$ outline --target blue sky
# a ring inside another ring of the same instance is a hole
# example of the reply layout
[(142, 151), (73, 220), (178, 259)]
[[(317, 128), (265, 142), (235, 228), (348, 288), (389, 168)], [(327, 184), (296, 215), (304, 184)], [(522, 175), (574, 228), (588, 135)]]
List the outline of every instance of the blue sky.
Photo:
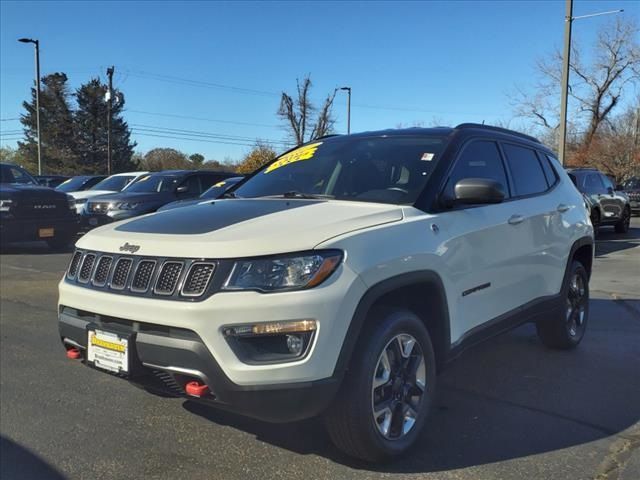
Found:
[[(250, 139), (261, 138), (281, 143), (287, 136), (275, 114), (279, 104), (279, 91), (295, 89), (295, 79), (310, 72), (314, 83), (313, 96), (317, 103), (337, 86), (352, 86), (352, 131), (376, 130), (416, 122), (454, 124), (466, 121), (481, 122), (509, 121), (513, 116), (507, 95), (515, 85), (531, 85), (534, 60), (562, 45), (564, 1), (335, 2), (179, 2), (163, 1), (121, 2), (1, 1), (0, 6), (0, 125), (4, 145), (16, 145), (11, 132), (20, 128), (17, 119), (33, 82), (33, 47), (15, 41), (24, 36), (40, 39), (42, 75), (60, 70), (68, 75), (73, 89), (93, 76), (106, 77), (106, 67), (115, 65), (114, 85), (126, 94), (125, 118), (133, 128), (140, 153), (159, 146), (177, 148), (189, 154), (198, 152), (210, 159), (239, 158), (249, 150)], [(624, 7), (626, 15), (640, 16), (638, 2), (621, 0), (601, 1), (575, 0), (574, 16)], [(591, 43), (599, 26), (611, 18), (604, 16), (574, 23), (574, 41)], [(216, 137), (190, 137), (208, 142), (153, 137), (161, 128), (220, 134)], [(339, 93), (335, 102), (336, 131), (346, 132), (346, 95)]]

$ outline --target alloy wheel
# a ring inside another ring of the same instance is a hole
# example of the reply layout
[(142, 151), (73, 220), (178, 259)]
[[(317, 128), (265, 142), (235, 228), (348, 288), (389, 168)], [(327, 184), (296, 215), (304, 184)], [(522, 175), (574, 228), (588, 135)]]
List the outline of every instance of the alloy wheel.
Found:
[(426, 385), (426, 366), (422, 348), (415, 338), (408, 334), (403, 333), (395, 336), (386, 345), (379, 356), (374, 372), (372, 386), (372, 402), (373, 420), (379, 432), (385, 439), (394, 440), (402, 438), (412, 429), (416, 422), (424, 396)]
[(584, 277), (576, 272), (572, 276), (568, 291), (566, 317), (568, 330), (570, 337), (575, 337), (579, 335), (585, 323), (586, 303), (588, 301)]

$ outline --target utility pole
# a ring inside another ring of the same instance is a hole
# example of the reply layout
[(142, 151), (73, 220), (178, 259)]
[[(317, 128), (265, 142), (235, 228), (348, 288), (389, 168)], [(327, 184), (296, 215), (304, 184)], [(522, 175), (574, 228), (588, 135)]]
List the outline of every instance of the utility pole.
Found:
[(558, 156), (562, 165), (565, 165), (566, 133), (567, 117), (568, 96), (570, 57), (572, 27), (573, 17), (573, 0), (566, 0), (566, 9), (564, 35), (563, 64), (562, 75), (560, 115)]
[(107, 174), (110, 176), (112, 173), (112, 159), (111, 136), (112, 114), (113, 83), (114, 66), (107, 69), (108, 82), (107, 103), (107, 110), (108, 114), (107, 119)]
[(22, 43), (32, 43), (35, 47), (35, 67), (36, 99), (36, 118), (37, 140), (38, 175), (42, 175), (41, 148), (41, 140), (40, 117), (40, 108), (39, 104), (41, 87), (40, 84), (40, 72), (39, 49), (39, 40), (36, 40), (28, 38), (20, 38), (18, 41)]

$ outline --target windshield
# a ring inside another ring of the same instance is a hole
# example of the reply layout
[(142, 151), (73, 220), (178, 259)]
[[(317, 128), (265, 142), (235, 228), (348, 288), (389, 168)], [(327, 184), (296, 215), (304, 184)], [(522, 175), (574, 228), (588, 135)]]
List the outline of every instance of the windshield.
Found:
[(640, 178), (637, 177), (633, 177), (625, 182), (623, 185), (624, 189), (640, 189)]
[(10, 165), (0, 165), (0, 183), (19, 184), (37, 184), (34, 178), (30, 175), (24, 170), (18, 167)]
[(120, 175), (116, 176), (112, 176), (104, 179), (89, 189), (92, 190), (100, 190), (118, 192), (122, 190), (126, 186), (136, 177), (134, 176), (129, 176)]
[(231, 187), (239, 182), (243, 178), (231, 178), (219, 182), (215, 184), (200, 195), (199, 199), (216, 199)]
[(140, 179), (133, 184), (126, 190), (127, 192), (142, 193), (165, 192), (174, 191), (180, 178), (180, 177), (164, 175), (157, 175), (149, 175)]
[(67, 192), (71, 192), (80, 190), (90, 177), (84, 176), (77, 176), (69, 179), (58, 185), (55, 189), (59, 191)]
[(333, 138), (310, 143), (283, 155), (256, 174), (233, 192), (240, 197), (254, 197), (290, 194), (329, 196), (336, 199), (401, 204), (410, 204), (414, 203), (432, 172), (445, 143), (444, 136), (390, 136), (386, 137), (353, 137)]

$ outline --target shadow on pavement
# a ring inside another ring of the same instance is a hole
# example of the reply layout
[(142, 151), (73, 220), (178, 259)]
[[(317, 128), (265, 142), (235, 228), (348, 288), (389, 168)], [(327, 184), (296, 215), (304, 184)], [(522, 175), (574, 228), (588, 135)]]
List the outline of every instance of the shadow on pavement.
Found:
[(424, 433), (413, 450), (401, 459), (385, 465), (370, 465), (348, 458), (333, 447), (320, 419), (276, 425), (242, 417), (190, 401), (183, 403), (185, 409), (210, 421), (245, 431), (262, 441), (301, 454), (315, 454), (352, 468), (397, 473), (435, 472), (481, 465), (563, 449), (608, 437), (624, 430), (640, 420), (640, 377), (636, 366), (640, 363), (640, 314), (625, 309), (613, 300), (591, 300), (591, 321), (582, 345), (572, 351), (557, 351), (544, 348), (538, 340), (533, 325), (526, 325), (467, 351), (438, 378), (439, 394)]
[(0, 478), (4, 480), (62, 480), (66, 478), (63, 475), (38, 456), (26, 448), (1, 435), (0, 438)]
[(640, 246), (640, 228), (633, 225), (626, 234), (616, 233), (612, 228), (606, 227), (601, 227), (596, 240), (596, 256), (598, 257)]

